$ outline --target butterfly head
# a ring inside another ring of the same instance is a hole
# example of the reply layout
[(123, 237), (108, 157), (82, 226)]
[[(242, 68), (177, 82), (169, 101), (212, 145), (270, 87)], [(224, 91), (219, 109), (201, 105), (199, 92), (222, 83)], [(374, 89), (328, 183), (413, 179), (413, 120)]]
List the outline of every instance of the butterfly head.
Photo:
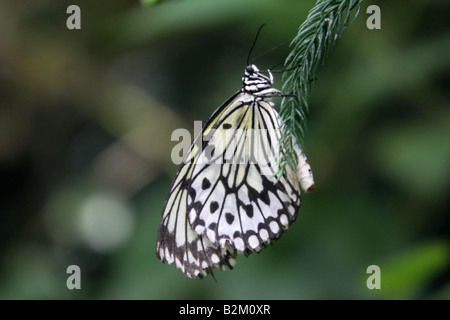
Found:
[(251, 64), (245, 68), (244, 77), (242, 78), (243, 82), (243, 86), (242, 91), (254, 94), (261, 92), (270, 88), (273, 84), (273, 77), (271, 72), (267, 69), (268, 76), (264, 75), (255, 65)]

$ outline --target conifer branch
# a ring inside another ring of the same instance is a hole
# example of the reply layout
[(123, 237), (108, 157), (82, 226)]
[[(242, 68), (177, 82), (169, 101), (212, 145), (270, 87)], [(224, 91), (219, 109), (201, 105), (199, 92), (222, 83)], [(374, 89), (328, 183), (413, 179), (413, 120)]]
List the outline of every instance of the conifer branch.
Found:
[(348, 25), (351, 11), (356, 8), (355, 19), (359, 12), (362, 0), (318, 0), (299, 29), (297, 36), (293, 39), (290, 45), (292, 49), (285, 62), (286, 69), (300, 66), (292, 71), (284, 73), (282, 92), (293, 96), (283, 97), (280, 110), (282, 138), (280, 145), (280, 155), (278, 176), (285, 175), (287, 167), (297, 168), (297, 155), (294, 149), (294, 145), (303, 146), (303, 140), (306, 124), (306, 114), (309, 110), (308, 100), (313, 82), (316, 77), (316, 71), (336, 45), (338, 39), (342, 36)]

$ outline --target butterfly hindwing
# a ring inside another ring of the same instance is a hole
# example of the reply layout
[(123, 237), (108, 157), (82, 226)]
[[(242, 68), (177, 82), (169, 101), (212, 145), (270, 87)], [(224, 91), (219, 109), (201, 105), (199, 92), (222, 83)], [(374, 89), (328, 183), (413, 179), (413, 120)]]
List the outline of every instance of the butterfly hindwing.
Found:
[(212, 121), (220, 115), (224, 108), (234, 100), (234, 96), (215, 112), (203, 129), (202, 134), (197, 137), (188, 152), (179, 168), (171, 185), (163, 210), (163, 214), (158, 233), (157, 242), (157, 257), (162, 261), (170, 264), (174, 263), (176, 267), (189, 277), (202, 276), (210, 272), (213, 267), (218, 267), (221, 269), (232, 268), (236, 254), (232, 251), (224, 250), (215, 245), (208, 239), (194, 232), (187, 220), (187, 212), (194, 204), (192, 200), (195, 196), (196, 191), (190, 187), (192, 174), (194, 170), (199, 162), (199, 156), (204, 155), (202, 142), (204, 137), (209, 131), (208, 127)]

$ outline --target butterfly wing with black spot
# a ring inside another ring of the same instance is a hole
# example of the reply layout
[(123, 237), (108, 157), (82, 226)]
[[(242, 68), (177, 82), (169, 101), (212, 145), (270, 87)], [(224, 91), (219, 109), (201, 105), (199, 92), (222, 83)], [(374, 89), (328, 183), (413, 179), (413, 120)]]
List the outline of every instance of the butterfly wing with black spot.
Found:
[(163, 262), (172, 263), (188, 277), (201, 277), (211, 272), (212, 267), (218, 267), (221, 269), (232, 268), (236, 254), (233, 250), (227, 250), (215, 245), (207, 238), (196, 233), (191, 227), (187, 220), (187, 213), (190, 207), (192, 207), (193, 191), (190, 187), (191, 183), (192, 174), (194, 170), (199, 163), (197, 160), (201, 153), (203, 136), (212, 125), (214, 119), (218, 118), (223, 111), (236, 100), (238, 94), (236, 94), (215, 111), (213, 115), (205, 126), (201, 135), (196, 138), (185, 158), (179, 168), (175, 177), (172, 182), (164, 207), (161, 221), (158, 232), (156, 253), (158, 258)]
[[(205, 237), (213, 244), (225, 249), (234, 249), (238, 252), (247, 254), (253, 251), (257, 251), (279, 237), (296, 219), (298, 209), (301, 203), (299, 185), (296, 175), (290, 175), (289, 181), (283, 176), (278, 182), (275, 177), (279, 142), (281, 135), (279, 131), (279, 116), (268, 101), (255, 101), (254, 96), (248, 95), (248, 97), (242, 96), (240, 100), (244, 103), (238, 107), (227, 109), (217, 120), (203, 152), (197, 160), (205, 164), (194, 168), (189, 189), (192, 195), (192, 203), (189, 209), (189, 223), (196, 233)], [(206, 152), (207, 148), (214, 150), (214, 154)]]

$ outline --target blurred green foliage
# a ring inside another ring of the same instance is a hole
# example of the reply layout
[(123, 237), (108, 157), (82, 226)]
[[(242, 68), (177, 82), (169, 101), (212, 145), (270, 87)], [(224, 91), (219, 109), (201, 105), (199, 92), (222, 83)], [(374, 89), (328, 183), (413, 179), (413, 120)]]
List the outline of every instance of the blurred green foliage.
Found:
[[(156, 234), (165, 198), (176, 167), (170, 160), (172, 130), (183, 127), (193, 131), (193, 120), (206, 120), (213, 110), (240, 88), (246, 57), (257, 28), (263, 22), (268, 22), (255, 49), (258, 54), (294, 36), (314, 1), (274, 0), (226, 0), (166, 1), (145, 8), (135, 1), (73, 1), (81, 7), (82, 30), (67, 30), (65, 1), (21, 1), (5, 0), (0, 2), (0, 179), (2, 190), (0, 204), (0, 299), (346, 299), (450, 299), (449, 247), (450, 131), (449, 85), (450, 79), (450, 33), (448, 25), (448, 1), (421, 2), (401, 1), (381, 2), (382, 30), (367, 30), (365, 9), (372, 1), (363, 1), (362, 9), (320, 71), (312, 91), (305, 146), (315, 177), (317, 190), (304, 196), (298, 220), (276, 244), (247, 258), (239, 257), (234, 271), (216, 272), (217, 284), (209, 277), (201, 281), (185, 278), (176, 268), (158, 262), (155, 253)], [(74, 263), (82, 269), (82, 290), (68, 290), (66, 268)], [(381, 290), (366, 289), (367, 267), (374, 264), (381, 267)], [(282, 48), (256, 61), (261, 69), (283, 61), (290, 48)], [(281, 88), (281, 77), (275, 77), (275, 87)]]

